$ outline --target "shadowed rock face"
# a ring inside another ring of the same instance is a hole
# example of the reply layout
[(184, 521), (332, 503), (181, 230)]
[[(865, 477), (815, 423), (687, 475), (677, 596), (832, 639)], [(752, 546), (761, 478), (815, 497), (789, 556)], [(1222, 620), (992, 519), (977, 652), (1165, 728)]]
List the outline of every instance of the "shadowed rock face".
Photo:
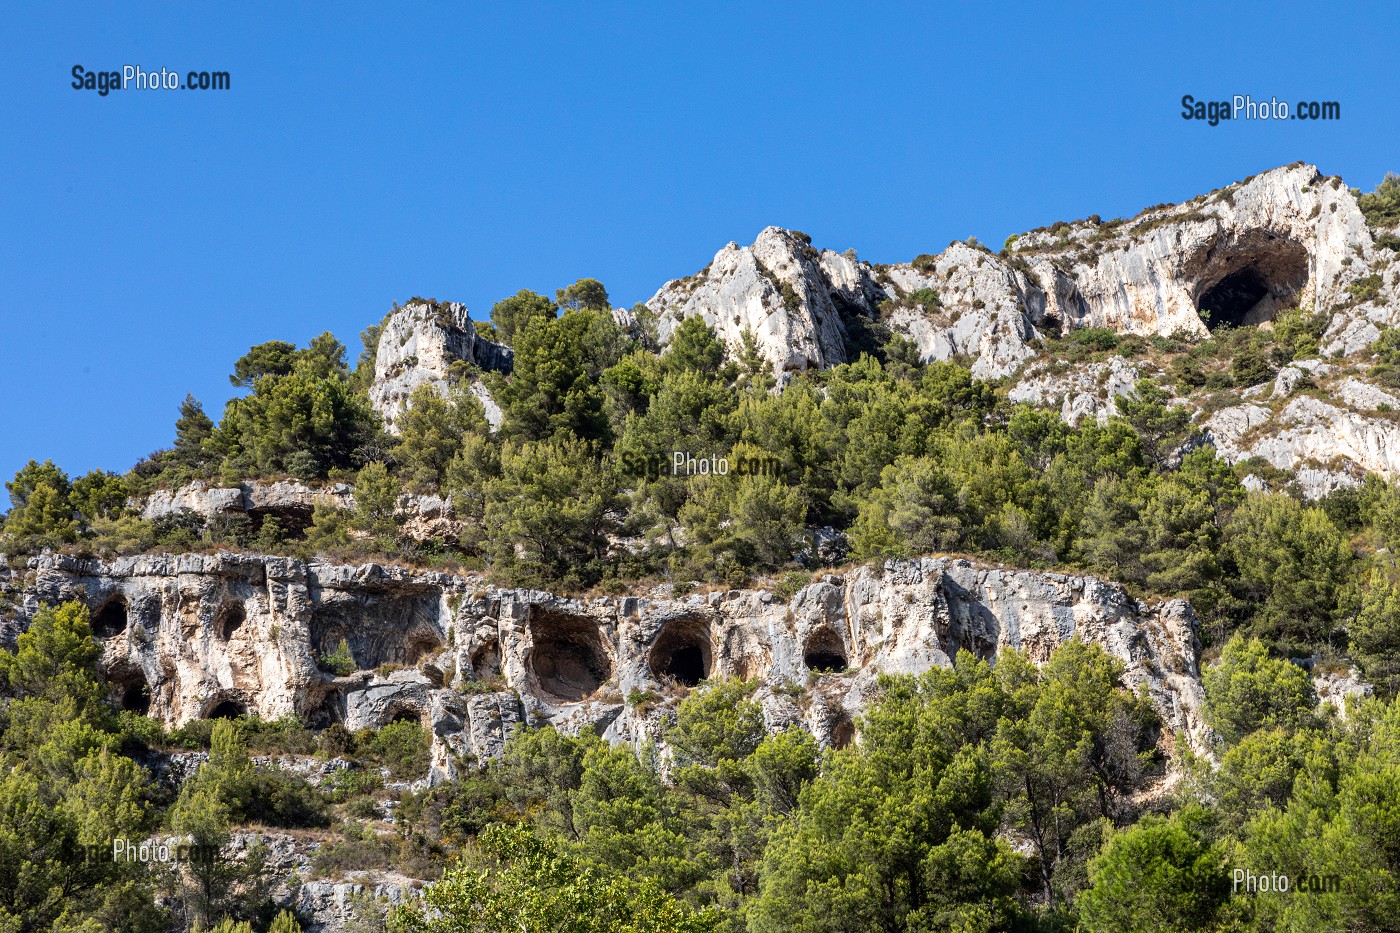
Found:
[(1226, 326), (1257, 325), (1273, 319), (1278, 311), (1297, 305), (1299, 296), (1308, 283), (1309, 256), (1306, 250), (1294, 239), (1261, 231), (1252, 231), (1238, 242), (1217, 248), (1206, 262), (1207, 270), (1200, 274), (1196, 289), (1199, 295), (1196, 304), (1211, 330)]
[[(320, 727), (336, 721), (354, 729), (411, 717), (433, 731), (437, 775), (452, 773), (454, 756), (494, 757), (517, 724), (595, 727), (610, 741), (660, 740), (662, 718), (685, 688), (708, 678), (755, 679), (769, 728), (803, 726), (827, 744), (849, 743), (880, 672), (917, 673), (949, 662), (959, 649), (992, 659), (1000, 648), (1021, 647), (1039, 662), (1071, 637), (1096, 642), (1124, 662), (1128, 687), (1146, 687), (1171, 734), (1180, 729), (1196, 742), (1203, 736), (1194, 615), (1184, 601), (1139, 604), (1120, 587), (1094, 578), (998, 569), (954, 559), (905, 560), (823, 577), (784, 601), (761, 589), (671, 597), (660, 591), (644, 597), (570, 599), (538, 591), (491, 588), (478, 579), (373, 565), (343, 566), (270, 557), (220, 554), (126, 558), (106, 563), (45, 555), (15, 569), (0, 564), (0, 588), (18, 607), (5, 629), (11, 640), (42, 604), (79, 598), (108, 619), (124, 605), (125, 624), (102, 627), (102, 664), (119, 702), (173, 726), (199, 717), (297, 715)], [(320, 670), (316, 659), (345, 639), (359, 669), (345, 677)], [(667, 697), (661, 704), (628, 705), (634, 692)], [(793, 697), (792, 684), (807, 686), (806, 697)]]

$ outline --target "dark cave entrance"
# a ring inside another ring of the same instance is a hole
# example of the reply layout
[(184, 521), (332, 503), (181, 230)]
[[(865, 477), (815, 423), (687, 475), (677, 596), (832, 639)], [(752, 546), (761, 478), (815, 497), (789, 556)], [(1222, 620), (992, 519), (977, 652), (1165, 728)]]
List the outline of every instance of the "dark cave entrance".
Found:
[(695, 687), (710, 676), (712, 664), (712, 652), (709, 628), (701, 619), (681, 619), (665, 623), (650, 652), (649, 665), (654, 676), (662, 680), (670, 680), (688, 687)]
[(804, 647), (804, 664), (812, 671), (818, 673), (833, 673), (845, 670), (848, 665), (844, 644), (834, 631), (828, 628), (822, 628), (810, 634)]
[(222, 641), (230, 640), (246, 620), (246, 614), (242, 602), (233, 602), (225, 605), (220, 609), (216, 625), (216, 629)]
[(233, 700), (225, 700), (218, 703), (210, 709), (204, 718), (212, 720), (219, 719), (235, 719), (246, 714), (246, 709), (243, 704)]
[(111, 638), (121, 634), (125, 631), (128, 623), (128, 615), (125, 600), (118, 595), (104, 604), (93, 618), (92, 629), (94, 637), (101, 639)]
[(143, 716), (148, 715), (152, 704), (152, 694), (144, 670), (129, 661), (123, 661), (105, 674), (110, 691), (120, 709)]
[(542, 692), (561, 702), (578, 702), (592, 694), (612, 676), (612, 664), (602, 639), (597, 622), (587, 617), (535, 610), (529, 623), (533, 644), (529, 662), (530, 671)]
[(1205, 253), (1199, 281), (1196, 305), (1210, 330), (1260, 324), (1272, 321), (1279, 311), (1296, 304), (1298, 295), (1307, 283), (1309, 262), (1307, 252), (1300, 244), (1281, 236), (1261, 231), (1253, 231), (1238, 242), (1212, 245)]
[(151, 705), (151, 693), (148, 685), (143, 681), (129, 683), (122, 688), (120, 696), (121, 709), (143, 716), (149, 713)]
[(855, 739), (856, 733), (854, 724), (849, 716), (843, 714), (831, 730), (830, 740), (832, 748), (843, 749), (850, 745)]
[(390, 725), (398, 723), (411, 723), (417, 726), (423, 726), (423, 716), (421, 712), (417, 710), (406, 708), (400, 708), (393, 712), (388, 721), (385, 725)]
[(674, 652), (665, 668), (665, 674), (678, 682), (688, 686), (697, 686), (706, 676), (704, 657), (699, 646), (687, 645)]
[(307, 724), (314, 729), (323, 729), (334, 725), (343, 724), (345, 716), (344, 711), (344, 698), (341, 693), (334, 691), (329, 691), (315, 707), (311, 709), (307, 717)]
[(1251, 266), (1227, 275), (1203, 294), (1198, 303), (1199, 310), (1207, 314), (1208, 325), (1212, 330), (1222, 327), (1254, 323), (1249, 320), (1251, 312), (1270, 292), (1269, 286), (1260, 275), (1257, 269)]

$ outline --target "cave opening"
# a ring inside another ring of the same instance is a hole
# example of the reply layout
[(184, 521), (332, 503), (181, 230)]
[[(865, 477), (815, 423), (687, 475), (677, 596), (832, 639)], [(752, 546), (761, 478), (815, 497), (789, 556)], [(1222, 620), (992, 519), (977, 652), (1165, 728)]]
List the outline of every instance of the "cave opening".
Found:
[(421, 726), (423, 717), (420, 711), (406, 708), (400, 708), (393, 712), (386, 725), (406, 722)]
[(233, 602), (225, 605), (221, 608), (216, 625), (221, 640), (226, 641), (231, 639), (246, 620), (245, 608), (241, 602)]
[(502, 659), (497, 641), (493, 638), (485, 642), (474, 651), (470, 660), (471, 668), (474, 679), (483, 681), (500, 676)]
[(151, 705), (151, 694), (148, 684), (143, 681), (129, 683), (122, 688), (120, 699), (121, 709), (139, 715), (144, 716), (149, 713)]
[(1288, 238), (1255, 230), (1241, 241), (1224, 245), (1216, 244), (1210, 249), (1200, 276), (1196, 304), (1210, 330), (1260, 324), (1272, 321), (1278, 312), (1294, 304), (1308, 280), (1308, 257), (1305, 248)]
[(612, 665), (596, 622), (590, 618), (559, 613), (533, 612), (530, 624), (533, 645), (529, 660), (530, 671), (542, 692), (561, 702), (578, 702), (592, 694), (612, 676)]
[(844, 644), (834, 631), (828, 628), (823, 628), (815, 631), (809, 636), (804, 647), (804, 662), (808, 669), (817, 673), (833, 673), (845, 670), (848, 665)]
[(234, 700), (225, 700), (218, 703), (210, 709), (204, 718), (212, 720), (219, 719), (234, 719), (247, 714), (244, 705)]
[(436, 624), (436, 599), (420, 594), (393, 594), (372, 592), (349, 598), (337, 595), (333, 600), (326, 593), (313, 609), (309, 627), (309, 638), (314, 651), (323, 657), (336, 654), (342, 639), (346, 644), (358, 670), (373, 670), (384, 665), (413, 666), (442, 648), (443, 640)]
[(122, 661), (114, 668), (106, 672), (105, 677), (112, 696), (122, 710), (144, 716), (149, 713), (152, 702), (152, 694), (144, 671), (133, 663), (128, 661)]
[(1250, 323), (1251, 312), (1270, 292), (1269, 286), (1254, 267), (1246, 267), (1226, 276), (1204, 293), (1198, 303), (1199, 309), (1207, 314), (1211, 329)]
[(669, 622), (663, 627), (650, 652), (649, 665), (654, 676), (690, 687), (695, 687), (710, 676), (712, 664), (712, 648), (708, 626), (700, 619), (682, 619)]
[(705, 662), (701, 649), (694, 645), (686, 645), (674, 652), (665, 668), (664, 673), (678, 682), (687, 686), (696, 686), (706, 677)]
[(307, 716), (307, 724), (314, 729), (324, 729), (336, 724), (343, 724), (344, 718), (344, 696), (337, 691), (328, 691), (317, 705), (310, 710)]
[(843, 715), (831, 730), (830, 739), (831, 747), (839, 750), (848, 746), (854, 741), (856, 733), (854, 724), (849, 716)]
[(114, 637), (124, 632), (128, 623), (128, 613), (125, 601), (121, 596), (117, 596), (107, 602), (101, 607), (92, 620), (92, 630), (95, 637), (101, 639)]

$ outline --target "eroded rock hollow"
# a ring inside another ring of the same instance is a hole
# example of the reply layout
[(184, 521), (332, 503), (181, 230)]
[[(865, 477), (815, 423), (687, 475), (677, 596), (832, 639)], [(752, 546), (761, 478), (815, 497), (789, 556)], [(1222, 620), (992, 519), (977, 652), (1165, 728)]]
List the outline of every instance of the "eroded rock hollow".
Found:
[[(590, 725), (614, 742), (661, 740), (664, 714), (688, 688), (710, 678), (755, 679), (768, 726), (776, 730), (799, 724), (833, 747), (857, 740), (860, 712), (873, 695), (880, 672), (915, 673), (948, 663), (960, 649), (991, 659), (1000, 648), (1017, 647), (1042, 662), (1058, 644), (1075, 637), (1100, 644), (1124, 663), (1129, 687), (1146, 686), (1170, 736), (1181, 731), (1194, 743), (1203, 736), (1194, 614), (1182, 600), (1140, 603), (1119, 586), (1094, 578), (1000, 569), (952, 558), (905, 560), (820, 577), (787, 600), (765, 590), (574, 599), (537, 591), (494, 588), (475, 578), (365, 564), (354, 566), (226, 553), (214, 555), (148, 556), (101, 562), (46, 555), (0, 574), (0, 586), (19, 607), (9, 638), (44, 604), (77, 598), (92, 608), (104, 673), (122, 706), (174, 726), (195, 718), (298, 715), (315, 726), (378, 727), (402, 718), (420, 721), (433, 730), (436, 776), (448, 777), (464, 764), (497, 755), (515, 726), (552, 724), (571, 732)], [(348, 646), (354, 669), (327, 670), (326, 657)]]

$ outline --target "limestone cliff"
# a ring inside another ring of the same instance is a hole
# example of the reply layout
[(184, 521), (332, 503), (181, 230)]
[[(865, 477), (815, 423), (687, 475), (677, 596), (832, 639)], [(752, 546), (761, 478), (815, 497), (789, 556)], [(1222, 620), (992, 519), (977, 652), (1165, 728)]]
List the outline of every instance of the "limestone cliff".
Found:
[[(223, 553), (126, 558), (106, 563), (46, 555), (7, 569), (0, 586), (17, 607), (12, 626), (23, 626), (41, 604), (77, 598), (91, 607), (105, 671), (125, 705), (175, 725), (194, 718), (253, 713), (269, 719), (294, 713), (319, 726), (339, 721), (350, 729), (379, 726), (406, 716), (429, 725), (435, 737), (435, 774), (450, 775), (460, 763), (497, 755), (513, 726), (551, 723), (571, 731), (591, 723), (612, 741), (659, 739), (663, 713), (687, 687), (707, 677), (755, 678), (770, 727), (802, 724), (828, 745), (849, 742), (881, 672), (918, 672), (948, 661), (961, 648), (990, 659), (999, 648), (1020, 647), (1038, 661), (1071, 637), (1098, 643), (1124, 662), (1130, 687), (1146, 687), (1170, 734), (1204, 740), (1194, 615), (1183, 601), (1141, 604), (1117, 585), (1094, 578), (1010, 570), (945, 557), (898, 561), (822, 577), (785, 599), (765, 590), (586, 598), (487, 586), (475, 578), (374, 565), (342, 566), (282, 558)], [(359, 669), (345, 677), (325, 673), (316, 662), (345, 639)]]
[[(1337, 178), (1323, 176), (1315, 167), (1299, 163), (1269, 171), (1180, 204), (1155, 206), (1128, 220), (1065, 223), (1019, 235), (1001, 255), (960, 243), (909, 264), (871, 265), (846, 254), (815, 250), (805, 235), (770, 227), (749, 248), (730, 243), (698, 274), (666, 283), (646, 304), (658, 317), (663, 341), (683, 318), (698, 314), (732, 345), (747, 330), (778, 372), (834, 365), (849, 359), (852, 325), (875, 320), (915, 341), (924, 361), (969, 357), (975, 375), (992, 378), (1008, 375), (1035, 354), (1031, 344), (1044, 331), (1096, 327), (1143, 335), (1205, 335), (1204, 310), (1214, 323), (1253, 324), (1270, 320), (1279, 309), (1304, 303), (1325, 311), (1349, 306), (1328, 333), (1329, 348), (1352, 354), (1375, 338), (1377, 323), (1391, 323), (1394, 282), (1387, 280), (1378, 299), (1350, 308), (1348, 287), (1369, 273), (1379, 254), (1352, 192)], [(922, 289), (937, 292), (937, 303), (909, 299)]]
[[(443, 393), (461, 372), (453, 367), (465, 363), (483, 370), (509, 371), (512, 358), (511, 349), (478, 336), (464, 306), (454, 302), (442, 303), (414, 300), (391, 314), (382, 327), (376, 351), (374, 378), (370, 390), (371, 403), (391, 429), (414, 391), (425, 385)], [(493, 424), (499, 424), (500, 415), (487, 394), (474, 383), (473, 390), (480, 397)]]

